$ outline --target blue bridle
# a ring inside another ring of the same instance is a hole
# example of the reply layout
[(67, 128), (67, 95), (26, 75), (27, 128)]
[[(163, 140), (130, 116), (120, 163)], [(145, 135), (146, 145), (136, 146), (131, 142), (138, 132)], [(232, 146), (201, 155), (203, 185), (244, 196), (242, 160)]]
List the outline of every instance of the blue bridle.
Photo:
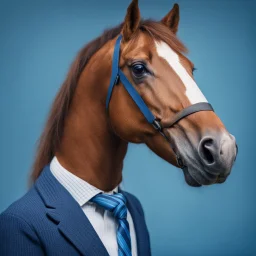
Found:
[(121, 81), (127, 91), (141, 111), (147, 120), (150, 124), (153, 124), (155, 118), (154, 116), (146, 105), (145, 103), (138, 93), (129, 81), (125, 75), (119, 67), (119, 62), (120, 48), (122, 37), (122, 35), (118, 35), (120, 36), (117, 38), (114, 50), (112, 64), (112, 72), (110, 84), (108, 91), (106, 103), (106, 108), (108, 109), (109, 104), (113, 89), (116, 84), (120, 81)]
[[(143, 100), (137, 91), (129, 81), (125, 75), (119, 67), (120, 49), (121, 42), (122, 38), (122, 35), (119, 35), (116, 41), (114, 49), (112, 64), (112, 70), (110, 84), (107, 95), (106, 104), (106, 109), (108, 110), (109, 105), (114, 86), (121, 82), (146, 119), (158, 132), (168, 140), (166, 136), (163, 131), (163, 128), (167, 128), (172, 126), (179, 121), (185, 117), (196, 112), (203, 111), (214, 111), (210, 103), (204, 102), (197, 103), (190, 106), (182, 110), (175, 115), (170, 122), (163, 127), (161, 124), (152, 113)], [(181, 159), (177, 158), (179, 165), (181, 165)]]

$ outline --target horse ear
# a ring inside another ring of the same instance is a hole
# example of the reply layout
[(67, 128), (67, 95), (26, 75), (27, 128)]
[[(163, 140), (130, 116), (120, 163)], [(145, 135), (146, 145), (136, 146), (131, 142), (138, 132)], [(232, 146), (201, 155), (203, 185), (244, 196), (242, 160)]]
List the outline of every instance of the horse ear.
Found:
[(131, 37), (134, 32), (138, 29), (140, 21), (140, 12), (138, 4), (138, 0), (132, 0), (132, 1), (127, 10), (127, 12), (124, 23), (122, 32), (124, 40), (124, 41), (128, 41)]
[(180, 20), (179, 11), (179, 5), (176, 3), (175, 3), (172, 9), (161, 21), (164, 24), (170, 28), (174, 34), (176, 34), (178, 30), (179, 18)]

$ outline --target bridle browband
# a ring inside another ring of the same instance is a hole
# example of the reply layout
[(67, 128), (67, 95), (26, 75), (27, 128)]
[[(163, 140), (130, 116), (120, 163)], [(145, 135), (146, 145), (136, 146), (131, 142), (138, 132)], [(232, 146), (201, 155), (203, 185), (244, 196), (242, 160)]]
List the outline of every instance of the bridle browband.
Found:
[[(202, 111), (214, 111), (210, 103), (204, 102), (197, 103), (185, 108), (179, 112), (168, 122), (164, 125), (161, 124), (161, 121), (158, 121), (147, 106), (137, 91), (129, 81), (125, 75), (119, 67), (120, 48), (122, 37), (122, 35), (119, 35), (116, 41), (113, 54), (112, 66), (112, 70), (110, 84), (107, 95), (106, 104), (106, 108), (108, 111), (109, 104), (114, 86), (118, 84), (121, 81), (126, 90), (139, 108), (148, 122), (166, 139), (169, 141), (166, 135), (164, 134), (163, 129), (171, 127), (182, 119), (194, 113)], [(185, 165), (175, 151), (174, 147), (171, 147), (176, 155), (178, 164), (182, 169)]]

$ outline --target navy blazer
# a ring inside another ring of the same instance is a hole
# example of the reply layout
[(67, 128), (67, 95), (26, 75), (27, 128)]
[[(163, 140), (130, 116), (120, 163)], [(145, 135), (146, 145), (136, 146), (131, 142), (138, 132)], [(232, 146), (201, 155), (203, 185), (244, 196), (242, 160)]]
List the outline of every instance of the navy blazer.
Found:
[[(79, 205), (62, 185), (57, 180), (50, 171), (49, 166), (46, 166), (35, 184), (22, 198), (15, 202), (6, 210), (0, 216), (0, 255), (37, 255), (62, 255), (72, 255), (101, 256), (108, 255), (107, 251), (90, 222)], [(137, 243), (138, 255), (145, 256), (151, 255), (150, 250), (150, 244), (148, 231), (146, 225), (142, 207), (138, 199), (129, 193), (119, 190), (124, 194), (127, 199), (127, 206), (131, 214), (135, 228)]]

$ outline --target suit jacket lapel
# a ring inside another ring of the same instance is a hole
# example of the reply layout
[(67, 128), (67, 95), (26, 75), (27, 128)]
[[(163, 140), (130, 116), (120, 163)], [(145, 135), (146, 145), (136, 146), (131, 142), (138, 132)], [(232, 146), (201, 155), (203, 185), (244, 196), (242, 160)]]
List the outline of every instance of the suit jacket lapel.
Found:
[(79, 205), (68, 192), (56, 179), (52, 174), (48, 166), (46, 166), (37, 181), (35, 185), (38, 192), (42, 198), (47, 208), (47, 215), (57, 226), (60, 232), (84, 255), (108, 255), (107, 251), (90, 222), (84, 213)]
[(124, 194), (127, 199), (127, 207), (132, 217), (134, 224), (136, 235), (137, 247), (138, 255), (148, 256), (151, 255), (150, 249), (149, 236), (144, 216), (142, 211), (139, 211), (138, 207), (138, 203), (137, 203), (132, 195), (119, 189), (119, 192)]

